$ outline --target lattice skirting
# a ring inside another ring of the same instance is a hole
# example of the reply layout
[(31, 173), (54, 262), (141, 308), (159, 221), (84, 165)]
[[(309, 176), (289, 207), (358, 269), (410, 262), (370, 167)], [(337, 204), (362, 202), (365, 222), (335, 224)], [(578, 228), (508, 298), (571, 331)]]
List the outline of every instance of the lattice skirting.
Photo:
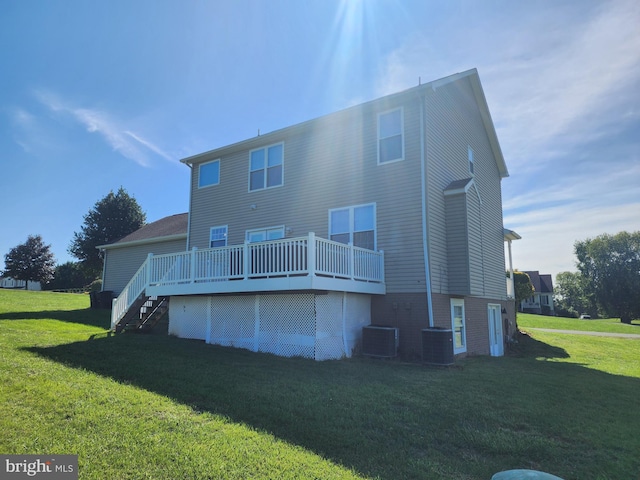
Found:
[(201, 339), (213, 344), (241, 348), (289, 357), (297, 356), (319, 360), (337, 359), (350, 356), (360, 345), (362, 327), (370, 324), (370, 295), (339, 292), (330, 292), (326, 294), (305, 293), (228, 296), (171, 296), (169, 314), (169, 333), (182, 338)]

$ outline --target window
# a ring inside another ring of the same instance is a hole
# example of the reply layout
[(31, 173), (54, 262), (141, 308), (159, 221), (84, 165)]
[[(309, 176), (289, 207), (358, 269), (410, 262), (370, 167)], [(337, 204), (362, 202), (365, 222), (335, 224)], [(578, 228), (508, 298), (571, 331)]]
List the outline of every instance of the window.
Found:
[(376, 224), (375, 220), (376, 216), (375, 204), (369, 204), (332, 210), (329, 213), (329, 239), (347, 244), (351, 243), (356, 246), (372, 250), (376, 250)]
[(227, 247), (227, 226), (225, 225), (221, 227), (211, 227), (211, 231), (209, 234), (209, 247), (213, 248), (218, 247)]
[(469, 145), (468, 148), (468, 155), (469, 169), (469, 173), (474, 176), (474, 154), (473, 150)]
[(283, 143), (278, 144), (251, 151), (250, 156), (249, 191), (259, 190), (283, 185)]
[(387, 112), (378, 115), (378, 164), (388, 163), (389, 162), (402, 160), (404, 156), (403, 127), (403, 110), (401, 108)]
[(210, 247), (212, 248), (219, 247), (223, 247), (227, 246), (228, 226), (219, 226), (217, 227), (212, 227), (210, 231)]
[(201, 188), (213, 185), (216, 185), (220, 183), (220, 160), (216, 160), (211, 162), (205, 163), (199, 165), (199, 176), (198, 187)]
[(454, 354), (466, 352), (466, 325), (465, 316), (464, 299), (450, 299), (451, 307), (451, 312), (454, 348)]
[(246, 239), (249, 243), (253, 243), (271, 240), (275, 240), (284, 238), (284, 226), (277, 227), (271, 227), (262, 229), (248, 230), (246, 233)]

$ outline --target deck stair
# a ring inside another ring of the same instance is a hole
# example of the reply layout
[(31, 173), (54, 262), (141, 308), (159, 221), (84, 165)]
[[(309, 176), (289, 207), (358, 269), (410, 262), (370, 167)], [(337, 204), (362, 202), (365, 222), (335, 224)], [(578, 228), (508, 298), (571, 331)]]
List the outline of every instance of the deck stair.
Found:
[(148, 296), (142, 293), (136, 299), (121, 319), (116, 324), (114, 328), (116, 333), (127, 331), (146, 332), (150, 330), (168, 313), (169, 297), (165, 296)]

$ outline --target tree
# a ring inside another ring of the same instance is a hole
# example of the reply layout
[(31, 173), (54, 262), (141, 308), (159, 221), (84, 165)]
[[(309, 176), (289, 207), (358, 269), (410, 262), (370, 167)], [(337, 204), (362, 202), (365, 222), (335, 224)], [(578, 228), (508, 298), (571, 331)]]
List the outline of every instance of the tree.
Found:
[(530, 277), (525, 272), (514, 271), (515, 298), (516, 302), (516, 311), (522, 300), (530, 297), (534, 294), (535, 290), (531, 281)]
[(56, 266), (53, 279), (47, 284), (47, 289), (54, 290), (72, 289), (86, 287), (93, 279), (93, 277), (88, 278), (78, 262), (67, 262)]
[(623, 232), (614, 235), (604, 234), (592, 239), (576, 242), (574, 246), (578, 262), (577, 266), (584, 279), (587, 293), (592, 295), (600, 308), (608, 315), (620, 317), (622, 323), (631, 323), (632, 319), (640, 318), (640, 231), (632, 233)]
[(145, 224), (146, 216), (134, 197), (130, 196), (121, 186), (115, 195), (112, 190), (102, 199), (97, 202), (84, 218), (84, 222), (80, 232), (74, 232), (74, 238), (68, 250), (72, 255), (79, 259), (85, 272), (93, 278), (98, 277), (102, 270), (103, 261), (102, 253), (95, 247), (114, 242), (138, 229)]
[(559, 315), (563, 315), (573, 317), (577, 317), (582, 313), (587, 313), (593, 317), (597, 315), (597, 307), (591, 295), (587, 291), (587, 287), (583, 276), (578, 272), (571, 272), (567, 271), (558, 273), (556, 277), (554, 299), (557, 305), (556, 311)]
[(12, 248), (5, 256), (5, 268), (4, 275), (11, 277), (17, 280), (25, 281), (25, 289), (28, 289), (28, 281), (36, 281), (44, 284), (53, 278), (55, 262), (54, 256), (50, 249), (50, 245), (45, 245), (40, 235), (30, 235), (25, 243)]

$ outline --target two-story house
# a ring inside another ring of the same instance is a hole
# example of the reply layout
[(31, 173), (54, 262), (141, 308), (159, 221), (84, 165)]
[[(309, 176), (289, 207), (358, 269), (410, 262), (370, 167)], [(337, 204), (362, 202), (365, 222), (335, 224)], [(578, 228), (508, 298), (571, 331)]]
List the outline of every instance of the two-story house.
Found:
[(130, 313), (157, 298), (169, 304), (169, 334), (282, 355), (322, 359), (348, 357), (358, 348), (363, 325), (398, 326), (400, 354), (408, 359), (421, 357), (421, 330), (432, 326), (452, 329), (454, 354), (502, 354), (507, 330), (513, 328), (514, 304), (506, 292), (501, 191), (501, 182), (508, 174), (477, 71), (473, 69), (296, 125), (186, 158), (182, 162), (191, 169), (191, 190), (185, 251), (149, 256), (114, 304), (112, 323), (115, 329), (132, 319)]
[(534, 291), (532, 296), (521, 301), (520, 307), (520, 311), (528, 313), (551, 315), (555, 313), (553, 298), (553, 282), (551, 274), (540, 274), (539, 271), (524, 271), (530, 278)]

